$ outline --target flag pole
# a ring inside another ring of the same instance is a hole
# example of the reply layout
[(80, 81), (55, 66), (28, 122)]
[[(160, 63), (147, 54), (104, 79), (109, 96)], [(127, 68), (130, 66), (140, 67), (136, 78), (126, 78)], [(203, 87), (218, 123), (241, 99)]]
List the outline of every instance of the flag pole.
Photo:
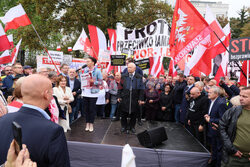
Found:
[[(211, 29), (216, 36), (222, 44), (228, 53), (230, 54), (229, 50), (228, 49), (218, 36), (216, 32)], [(247, 77), (246, 75), (240, 66), (239, 65), (237, 61), (234, 61), (238, 67), (245, 77), (246, 79)]]
[(33, 29), (34, 29), (34, 30), (40, 41), (48, 55), (51, 60), (53, 65), (54, 65), (56, 69), (58, 74), (60, 74), (60, 72), (53, 60), (47, 49), (40, 36), (36, 30), (33, 24), (31, 24)]
[(249, 60), (247, 60), (247, 88), (249, 85)]

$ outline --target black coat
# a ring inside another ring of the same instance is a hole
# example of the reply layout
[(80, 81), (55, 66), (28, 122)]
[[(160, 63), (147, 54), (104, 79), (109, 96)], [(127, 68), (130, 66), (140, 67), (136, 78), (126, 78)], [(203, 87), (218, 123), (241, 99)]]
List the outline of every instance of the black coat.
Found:
[[(128, 73), (126, 73), (122, 75), (120, 85), (119, 83), (118, 90), (118, 98), (122, 99), (121, 103), (121, 107), (120, 107), (123, 112), (129, 112), (130, 96), (130, 86), (131, 80)], [(143, 100), (144, 94), (144, 86), (143, 82), (142, 77), (139, 73), (135, 73), (132, 80), (132, 111), (130, 112), (134, 112), (138, 111), (138, 100)]]
[(180, 82), (176, 81), (176, 83), (173, 90), (173, 96), (174, 104), (181, 104), (183, 96), (183, 92), (187, 84), (186, 81)]
[(47, 119), (37, 110), (25, 107), (21, 107), (19, 111), (15, 113), (11, 113), (7, 114), (0, 118), (0, 134), (1, 138), (0, 147), (0, 164), (2, 164), (6, 161), (7, 155), (8, 150), (11, 142), (13, 140), (12, 123), (14, 121), (21, 125), (22, 129), (22, 143), (27, 145), (32, 161), (36, 162), (39, 167), (58, 166), (62, 166), (66, 167), (70, 166), (69, 156), (68, 152), (67, 143), (64, 132), (62, 127)]

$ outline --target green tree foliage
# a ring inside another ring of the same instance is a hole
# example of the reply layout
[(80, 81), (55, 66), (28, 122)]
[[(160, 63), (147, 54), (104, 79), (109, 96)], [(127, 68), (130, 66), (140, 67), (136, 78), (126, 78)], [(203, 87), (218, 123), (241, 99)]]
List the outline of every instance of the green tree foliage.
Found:
[(249, 15), (249, 11), (250, 9), (245, 7), (244, 7), (238, 12), (239, 16), (238, 18), (230, 18), (230, 24), (232, 32), (232, 38), (238, 38), (246, 33), (245, 30), (244, 26), (248, 23), (249, 23), (250, 16)]
[(228, 23), (229, 22), (227, 17), (221, 16), (223, 17), (219, 16), (221, 17), (217, 17), (217, 19), (222, 28), (226, 26)]

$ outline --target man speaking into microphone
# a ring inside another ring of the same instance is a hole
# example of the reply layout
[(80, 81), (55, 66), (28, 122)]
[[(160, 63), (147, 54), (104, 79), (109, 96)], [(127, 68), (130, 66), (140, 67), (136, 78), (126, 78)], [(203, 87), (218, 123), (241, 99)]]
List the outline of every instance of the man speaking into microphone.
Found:
[[(125, 131), (129, 132), (129, 129), (132, 133), (136, 133), (135, 128), (137, 112), (139, 112), (139, 105), (143, 104), (144, 90), (144, 86), (143, 82), (142, 77), (140, 74), (135, 72), (137, 66), (133, 63), (129, 63), (127, 67), (128, 71), (128, 73), (123, 74), (121, 78), (121, 81), (119, 86), (118, 95), (118, 100), (121, 104), (121, 132), (125, 132)], [(130, 119), (129, 124), (127, 121), (128, 116)]]

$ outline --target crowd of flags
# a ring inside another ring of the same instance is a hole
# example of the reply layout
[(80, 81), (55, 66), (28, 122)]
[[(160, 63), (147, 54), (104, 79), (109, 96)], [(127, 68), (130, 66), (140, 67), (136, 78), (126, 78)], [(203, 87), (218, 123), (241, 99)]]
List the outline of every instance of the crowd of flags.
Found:
[[(169, 64), (169, 75), (173, 76), (177, 75), (176, 66), (179, 66), (183, 70), (185, 75), (190, 75), (199, 76), (202, 74), (209, 75), (212, 71), (212, 65), (220, 62), (217, 70), (215, 73), (215, 79), (218, 80), (222, 76), (227, 76), (227, 66), (229, 62), (229, 55), (227, 50), (231, 36), (230, 28), (229, 24), (222, 28), (209, 7), (207, 6), (205, 18), (203, 18), (193, 5), (187, 0), (177, 0), (175, 6), (169, 42), (171, 56), (171, 60)], [(0, 58), (0, 64), (14, 63), (16, 60), (18, 52), (22, 39), (18, 43), (14, 48), (13, 35), (6, 36), (6, 32), (11, 29), (16, 29), (21, 26), (26, 26), (32, 24), (21, 4), (20, 4), (8, 10), (4, 17), (0, 17), (5, 26), (4, 29), (0, 23), (0, 52), (3, 52)], [(82, 50), (91, 56), (96, 58), (97, 60), (102, 51), (109, 50), (110, 55), (117, 54), (116, 49), (117, 36), (119, 35), (115, 29), (108, 29), (109, 42), (107, 47), (107, 40), (104, 33), (97, 27), (92, 25), (88, 25), (90, 40), (84, 29), (82, 31), (73, 48), (71, 47), (68, 48), (69, 51), (76, 50)], [(149, 73), (157, 76), (160, 74), (164, 73), (163, 66), (163, 57), (161, 56), (150, 57), (150, 66)], [(121, 71), (121, 67), (112, 67), (109, 61), (106, 71), (109, 72), (112, 70)], [(191, 58), (187, 59), (186, 55), (192, 51), (193, 53)], [(240, 77), (241, 83), (246, 82), (244, 77)], [(243, 70), (245, 69), (246, 63), (243, 63)], [(61, 50), (58, 46), (56, 50)]]

